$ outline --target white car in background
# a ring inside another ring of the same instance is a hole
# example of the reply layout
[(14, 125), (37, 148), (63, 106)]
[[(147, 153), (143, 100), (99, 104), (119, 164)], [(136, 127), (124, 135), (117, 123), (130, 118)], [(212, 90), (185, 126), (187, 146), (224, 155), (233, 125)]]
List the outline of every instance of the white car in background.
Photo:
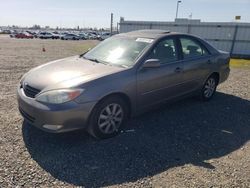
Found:
[(43, 39), (52, 39), (53, 35), (51, 33), (47, 32), (41, 32), (38, 34), (38, 38)]
[(94, 33), (87, 33), (89, 39), (92, 40), (97, 40), (98, 39), (98, 35)]
[(79, 33), (79, 36), (81, 40), (88, 40), (89, 39), (87, 34), (85, 33)]
[(52, 35), (52, 39), (60, 39), (61, 36), (60, 35), (57, 31), (55, 31), (51, 33)]
[(75, 34), (66, 34), (62, 36), (61, 39), (64, 40), (80, 40), (80, 36)]
[[(15, 38), (16, 34), (17, 34), (19, 33), (15, 30), (13, 31), (11, 31), (10, 37), (13, 38)], [(1, 34), (1, 30), (0, 32)]]

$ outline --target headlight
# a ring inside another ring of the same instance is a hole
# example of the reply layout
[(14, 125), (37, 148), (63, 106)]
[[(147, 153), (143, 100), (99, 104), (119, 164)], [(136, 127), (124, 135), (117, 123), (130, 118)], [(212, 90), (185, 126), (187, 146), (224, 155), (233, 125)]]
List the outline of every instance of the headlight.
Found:
[(53, 104), (59, 104), (67, 102), (72, 100), (78, 97), (83, 91), (83, 89), (64, 89), (60, 90), (53, 90), (42, 93), (36, 97), (36, 100), (40, 102), (48, 103)]

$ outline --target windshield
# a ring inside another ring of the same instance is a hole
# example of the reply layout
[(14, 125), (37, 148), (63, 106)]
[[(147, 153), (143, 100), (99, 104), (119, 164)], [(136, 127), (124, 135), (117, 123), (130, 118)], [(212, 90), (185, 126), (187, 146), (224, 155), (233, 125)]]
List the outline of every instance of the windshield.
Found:
[(139, 56), (147, 46), (149, 46), (152, 41), (151, 39), (139, 40), (135, 38), (121, 37), (113, 37), (108, 39), (107, 39), (85, 54), (83, 57), (90, 60), (94, 60), (96, 62), (106, 63), (108, 64), (120, 66), (124, 66), (129, 67), (133, 65)]

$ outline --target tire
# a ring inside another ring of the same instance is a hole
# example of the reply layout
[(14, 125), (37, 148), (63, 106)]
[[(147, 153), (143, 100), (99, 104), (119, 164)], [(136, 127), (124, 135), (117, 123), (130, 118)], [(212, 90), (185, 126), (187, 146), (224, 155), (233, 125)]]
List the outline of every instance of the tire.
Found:
[(117, 96), (112, 96), (103, 100), (99, 103), (96, 106), (93, 110), (91, 114), (89, 123), (88, 132), (93, 136), (96, 138), (101, 139), (105, 139), (113, 137), (120, 133), (122, 125), (125, 123), (128, 117), (128, 106), (125, 101), (121, 98)]
[(211, 75), (206, 81), (202, 89), (201, 95), (201, 99), (204, 101), (208, 101), (212, 99), (216, 91), (218, 83), (217, 77), (213, 75)]

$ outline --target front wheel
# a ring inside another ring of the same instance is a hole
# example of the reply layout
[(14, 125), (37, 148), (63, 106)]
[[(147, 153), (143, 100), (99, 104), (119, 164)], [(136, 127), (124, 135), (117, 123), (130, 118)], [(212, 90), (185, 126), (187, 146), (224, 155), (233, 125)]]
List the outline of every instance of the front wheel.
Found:
[(212, 99), (212, 98), (214, 95), (216, 91), (218, 81), (217, 80), (215, 76), (210, 76), (206, 81), (202, 89), (202, 91), (201, 96), (202, 100), (207, 101), (211, 99)]
[(123, 99), (119, 97), (113, 96), (115, 97), (110, 97), (100, 102), (94, 109), (91, 116), (90, 121), (89, 128), (88, 130), (91, 135), (97, 138), (101, 139), (110, 138), (115, 136), (120, 132), (121, 128), (128, 116), (128, 110), (127, 105)]

